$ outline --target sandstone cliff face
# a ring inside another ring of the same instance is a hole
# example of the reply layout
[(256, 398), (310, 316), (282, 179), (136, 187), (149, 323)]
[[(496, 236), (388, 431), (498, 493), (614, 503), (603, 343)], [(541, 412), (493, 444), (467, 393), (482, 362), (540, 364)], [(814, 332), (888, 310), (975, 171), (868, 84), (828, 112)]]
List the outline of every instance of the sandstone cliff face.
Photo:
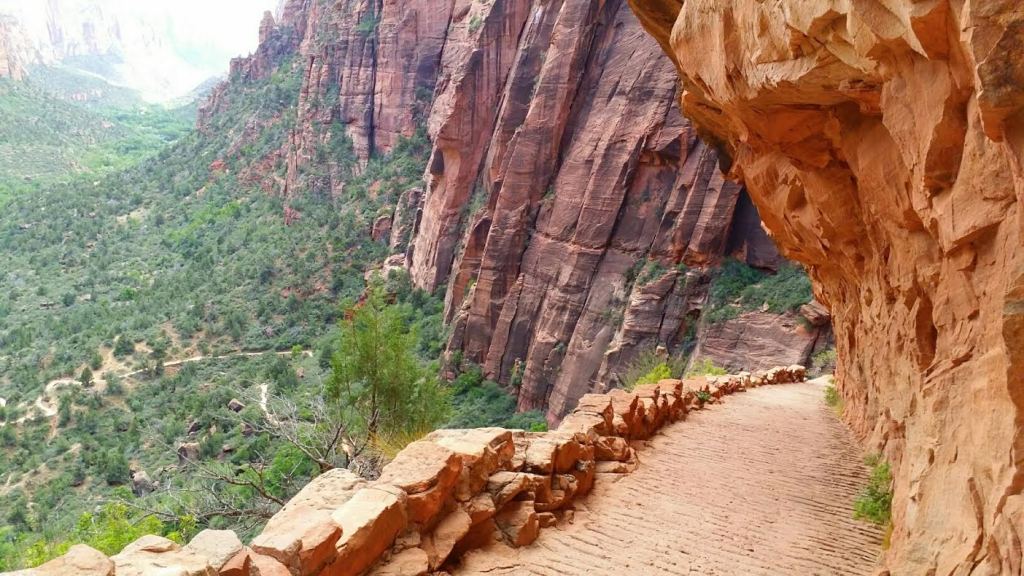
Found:
[[(408, 253), (414, 282), (428, 289), (447, 283), (446, 316), (454, 324), (449, 349), (481, 364), (489, 376), (518, 388), (520, 409), (546, 409), (553, 420), (564, 414), (586, 392), (611, 379), (641, 350), (681, 345), (706, 296), (707, 278), (701, 270), (685, 270), (718, 262), (726, 249), (741, 188), (720, 177), (717, 154), (701, 143), (675, 107), (676, 81), (671, 62), (663, 58), (622, 2), (570, 1), (532, 4), (521, 0), (474, 8), (463, 16), (471, 23), (446, 46), (429, 128), (435, 144), (416, 234)], [(755, 232), (737, 232), (734, 252), (744, 255), (749, 246), (750, 262), (772, 267), (779, 258), (755, 218), (743, 221)]]
[[(547, 409), (553, 421), (566, 413), (583, 394), (610, 382), (642, 351), (662, 346), (673, 352), (692, 337), (706, 299), (711, 269), (728, 253), (770, 270), (781, 260), (744, 190), (721, 176), (718, 153), (700, 141), (676, 106), (678, 82), (672, 62), (644, 32), (623, 1), (567, 0), (422, 1), (348, 0), (333, 3), (287, 0), (277, 17), (265, 16), (258, 52), (233, 63), (233, 83), (266, 79), (283, 67), (296, 66), (302, 76), (296, 121), (280, 154), (288, 168), (277, 192), (290, 196), (311, 192), (340, 194), (350, 173), (425, 128), (433, 148), (422, 188), (406, 191), (390, 219), (391, 237), (373, 236), (396, 251), (388, 266), (403, 259), (418, 287), (446, 290), (446, 320), (454, 326), (447, 351), (482, 365), (487, 375), (518, 391), (521, 409)], [(200, 128), (230, 102), (227, 84), (217, 89), (201, 111)], [(786, 349), (785, 363), (796, 362), (786, 329), (756, 333)], [(757, 368), (740, 364), (743, 357), (732, 355), (735, 369)], [(825, 327), (805, 334), (811, 343)], [(810, 347), (800, 340), (796, 354)]]
[(18, 21), (12, 18), (0, 15), (0, 78), (7, 78), (18, 81), (23, 79), (27, 68), (35, 63), (35, 54)]
[(676, 63), (685, 85), (684, 111), (733, 161), (732, 174), (745, 182), (766, 223), (786, 255), (808, 265), (820, 300), (832, 308), (839, 354), (838, 376), (849, 424), (892, 462), (895, 470), (894, 536), (886, 561), (893, 574), (1022, 574), (1024, 523), (1024, 223), (1020, 211), (1024, 185), (1024, 9), (1016, 2), (982, 0), (969, 3), (934, 1), (792, 2), (632, 1), (635, 12)]

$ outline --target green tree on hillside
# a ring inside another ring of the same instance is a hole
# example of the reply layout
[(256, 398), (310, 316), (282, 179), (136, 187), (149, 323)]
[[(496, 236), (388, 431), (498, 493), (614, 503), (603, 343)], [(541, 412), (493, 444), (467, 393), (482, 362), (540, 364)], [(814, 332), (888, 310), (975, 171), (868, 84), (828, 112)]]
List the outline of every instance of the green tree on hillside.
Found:
[(448, 395), (436, 376), (423, 365), (416, 355), (417, 339), (398, 307), (387, 305), (382, 286), (372, 286), (365, 301), (349, 311), (348, 317), (342, 321), (338, 347), (332, 358), (332, 372), (326, 388), (326, 395), (351, 433), (371, 439), (381, 434), (406, 434), (433, 429), (447, 417), (450, 407)]
[(134, 344), (131, 339), (123, 335), (122, 335), (117, 338), (114, 348), (113, 354), (119, 358), (124, 358), (130, 355), (134, 352)]
[(88, 388), (92, 386), (94, 379), (92, 369), (87, 365), (81, 372), (79, 380), (83, 387)]

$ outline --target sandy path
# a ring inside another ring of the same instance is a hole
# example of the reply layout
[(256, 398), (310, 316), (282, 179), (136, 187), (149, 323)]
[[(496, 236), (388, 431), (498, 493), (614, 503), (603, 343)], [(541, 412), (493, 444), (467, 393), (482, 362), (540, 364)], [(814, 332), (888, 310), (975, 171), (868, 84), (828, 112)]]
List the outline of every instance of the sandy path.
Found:
[(725, 403), (691, 415), (686, 421), (669, 426), (640, 454), (641, 468), (617, 482), (599, 482), (593, 494), (578, 505), (574, 523), (544, 530), (534, 545), (518, 550), (503, 548), (471, 553), (456, 575), (689, 575), (694, 576), (869, 575), (881, 550), (880, 530), (852, 518), (852, 502), (867, 479), (859, 447), (823, 401), (822, 382), (765, 387), (727, 397)]

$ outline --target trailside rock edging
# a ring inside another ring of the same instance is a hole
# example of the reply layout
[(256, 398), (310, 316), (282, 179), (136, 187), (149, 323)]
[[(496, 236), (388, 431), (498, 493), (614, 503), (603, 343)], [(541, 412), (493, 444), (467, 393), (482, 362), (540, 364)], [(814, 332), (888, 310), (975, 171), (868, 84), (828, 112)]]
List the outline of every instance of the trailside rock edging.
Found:
[(383, 470), (380, 479), (369, 482), (346, 470), (332, 470), (314, 479), (269, 521), (263, 532), (245, 547), (233, 532), (205, 530), (184, 547), (159, 536), (145, 536), (111, 559), (86, 546), (74, 546), (66, 555), (34, 569), (13, 573), (8, 576), (122, 576), (155, 574), (179, 576), (420, 576), (440, 572), (468, 551), (500, 541), (515, 547), (530, 545), (542, 529), (572, 518), (574, 501), (590, 492), (595, 483), (614, 479), (637, 469), (636, 450), (664, 425), (684, 419), (686, 414), (726, 395), (763, 385), (803, 382), (806, 371), (801, 365), (735, 375), (664, 380), (632, 390), (586, 395), (554, 431), (539, 433), (493, 428), (436, 431), (404, 448)]

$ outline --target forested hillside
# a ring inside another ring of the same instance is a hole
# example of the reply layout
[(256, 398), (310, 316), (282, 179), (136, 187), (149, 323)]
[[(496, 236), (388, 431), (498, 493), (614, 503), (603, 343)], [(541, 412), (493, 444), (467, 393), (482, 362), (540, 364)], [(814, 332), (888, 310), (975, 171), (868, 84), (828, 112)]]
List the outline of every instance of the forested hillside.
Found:
[[(108, 551), (137, 531), (187, 532), (199, 525), (259, 526), (264, 515), (243, 519), (220, 515), (206, 495), (226, 481), (191, 469), (178, 456), (179, 446), (195, 444), (195, 467), (221, 466), (229, 478), (246, 471), (238, 465), (257, 460), (268, 464), (273, 500), (241, 489), (230, 496), (242, 510), (285, 498), (318, 470), (275, 434), (253, 432), (261, 391), (271, 402), (307, 402), (319, 396), (330, 373), (340, 316), (365, 293), (365, 276), (387, 256), (387, 246), (370, 238), (377, 211), (421, 178), (428, 148), (425, 133), (417, 132), (358, 170), (343, 135), (330, 151), (348, 173), (344, 197), (312, 194), (285, 200), (238, 176), (252, 170), (284, 175), (285, 165), (256, 165), (284, 145), (298, 97), (298, 68), (287, 64), (265, 81), (231, 87), (232, 106), (218, 115), (207, 133), (189, 132), (161, 150), (159, 141), (183, 133), (175, 122), (188, 112), (154, 110), (146, 113), (160, 122), (110, 126), (111, 133), (97, 138), (103, 124), (141, 111), (112, 108), (99, 114), (54, 97), (32, 84), (5, 84), (10, 114), (39, 114), (37, 137), (5, 140), (10, 149), (46, 164), (45, 153), (32, 145), (60, 135), (73, 139), (52, 142), (69, 160), (67, 172), (51, 166), (46, 178), (11, 179), (0, 221), (0, 256), (5, 264), (0, 286), (0, 513), (0, 569), (36, 563), (76, 541), (102, 542)], [(436, 374), (444, 337), (440, 299), (412, 288), (403, 273), (392, 273), (386, 286), (393, 307), (411, 333), (418, 358)], [(470, 372), (453, 389), (460, 408), (444, 417), (460, 425), (506, 424), (514, 411), (514, 399)], [(102, 166), (88, 162), (99, 149), (110, 161)], [(234, 399), (250, 406), (239, 415), (228, 405)]]

